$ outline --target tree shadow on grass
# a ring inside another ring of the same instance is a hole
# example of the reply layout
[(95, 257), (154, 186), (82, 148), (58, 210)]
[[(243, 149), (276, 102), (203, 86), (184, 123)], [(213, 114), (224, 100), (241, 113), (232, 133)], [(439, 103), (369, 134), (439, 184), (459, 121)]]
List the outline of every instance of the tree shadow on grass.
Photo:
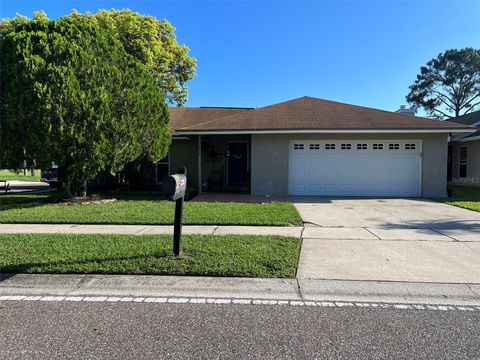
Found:
[[(70, 198), (65, 191), (59, 190), (54, 191), (30, 193), (18, 193), (0, 194), (0, 212), (16, 209), (22, 209), (49, 205), (57, 203), (62, 200)], [(113, 198), (117, 200), (128, 201), (158, 201), (167, 200), (164, 194), (155, 192), (147, 193), (135, 193), (123, 192), (119, 193), (105, 192), (96, 192), (90, 194), (93, 198), (104, 199), (109, 199)]]
[(5, 194), (0, 196), (0, 212), (15, 209), (29, 208), (34, 207), (47, 205), (53, 202), (63, 198), (67, 197), (67, 193), (60, 191), (52, 191), (50, 192), (22, 193), (15, 193)]
[[(140, 260), (145, 260), (155, 258), (166, 263), (165, 264), (177, 261), (190, 261), (194, 258), (186, 254), (177, 258), (168, 250), (160, 250), (162, 251), (153, 252), (147, 255), (145, 254), (120, 257), (117, 256), (113, 257), (94, 258), (78, 260), (69, 260), (49, 262), (37, 262), (23, 263), (0, 266), (0, 282), (4, 281), (17, 274), (25, 273), (36, 274), (44, 273), (55, 274), (166, 274), (173, 269), (167, 265), (164, 269), (159, 269), (159, 271), (150, 271), (144, 268), (140, 261), (136, 266), (137, 270), (127, 269), (121, 271), (109, 270), (109, 268), (122, 268), (120, 263), (117, 267), (113, 264), (103, 268), (101, 264), (107, 262), (116, 262), (129, 261), (134, 263)], [(86, 265), (92, 265), (87, 267), (81, 268)]]

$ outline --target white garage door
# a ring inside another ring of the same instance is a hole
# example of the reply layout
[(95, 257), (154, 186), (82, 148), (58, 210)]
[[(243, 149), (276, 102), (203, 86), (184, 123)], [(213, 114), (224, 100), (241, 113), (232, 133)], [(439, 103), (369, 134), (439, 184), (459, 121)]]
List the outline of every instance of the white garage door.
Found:
[(346, 141), (307, 141), (290, 141), (289, 170), (289, 194), (294, 195), (358, 196), (400, 196), (411, 197), (420, 196), (421, 152), (421, 141)]

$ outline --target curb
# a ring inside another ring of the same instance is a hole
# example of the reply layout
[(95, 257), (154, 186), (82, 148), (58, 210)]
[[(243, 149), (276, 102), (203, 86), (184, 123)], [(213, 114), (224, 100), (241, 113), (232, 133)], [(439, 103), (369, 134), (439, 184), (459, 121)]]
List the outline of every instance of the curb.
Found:
[(133, 303), (138, 304), (142, 303), (157, 304), (191, 304), (200, 305), (204, 304), (211, 305), (245, 305), (278, 306), (337, 308), (385, 309), (392, 310), (417, 310), (440, 311), (476, 311), (480, 312), (480, 306), (468, 305), (451, 305), (391, 303), (355, 302), (321, 301), (278, 300), (266, 299), (241, 299), (209, 298), (141, 297), (97, 296), (69, 296), (47, 295), (42, 296), (14, 295), (0, 296), (0, 301), (45, 302), (72, 302), (77, 303), (81, 302), (96, 303)]
[(0, 296), (66, 296), (94, 297), (173, 298), (238, 299), (275, 301), (326, 302), (371, 303), (465, 306), (480, 306), (480, 284), (409, 283), (400, 282), (290, 279), (237, 278), (128, 275), (60, 275), (0, 274)]

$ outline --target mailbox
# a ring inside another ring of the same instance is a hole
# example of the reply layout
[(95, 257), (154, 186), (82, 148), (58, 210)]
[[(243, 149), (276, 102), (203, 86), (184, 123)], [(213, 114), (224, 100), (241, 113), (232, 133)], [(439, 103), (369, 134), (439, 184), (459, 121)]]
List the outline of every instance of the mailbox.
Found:
[(180, 198), (184, 197), (186, 189), (187, 181), (186, 175), (182, 174), (176, 174), (165, 177), (163, 183), (163, 189), (165, 193), (170, 199), (174, 201)]
[(179, 170), (179, 174), (170, 175), (164, 178), (163, 189), (167, 196), (173, 201), (175, 201), (174, 233), (173, 236), (173, 252), (175, 256), (179, 256), (181, 251), (182, 217), (183, 219), (183, 205), (187, 182), (187, 170), (184, 165), (183, 168)]

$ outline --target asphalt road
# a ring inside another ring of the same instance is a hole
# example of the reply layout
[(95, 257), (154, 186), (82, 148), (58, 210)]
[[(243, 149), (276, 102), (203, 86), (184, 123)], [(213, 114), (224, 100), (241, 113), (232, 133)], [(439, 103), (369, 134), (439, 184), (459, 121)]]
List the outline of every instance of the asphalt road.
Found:
[(435, 311), (345, 308), (317, 308), (286, 306), (220, 305), (170, 304), (30, 302), (5, 301), (0, 303), (0, 359), (286, 359), (478, 359), (480, 355), (480, 311)]

